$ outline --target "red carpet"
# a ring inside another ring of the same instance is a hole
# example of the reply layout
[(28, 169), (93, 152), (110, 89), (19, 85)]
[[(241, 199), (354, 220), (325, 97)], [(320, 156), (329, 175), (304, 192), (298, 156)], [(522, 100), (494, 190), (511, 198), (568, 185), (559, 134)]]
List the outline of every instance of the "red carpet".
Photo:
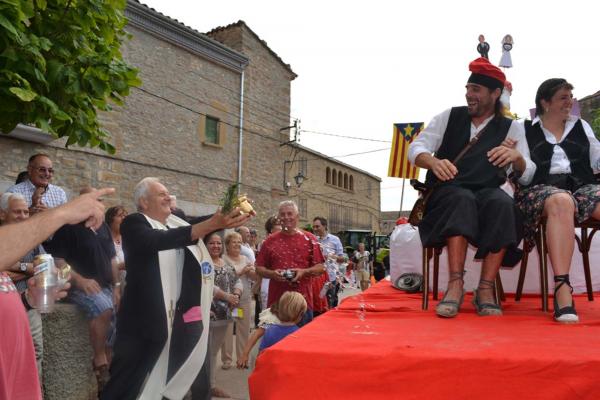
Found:
[[(431, 302), (429, 311), (421, 311), (421, 295), (402, 293), (383, 281), (362, 294), (346, 299), (337, 310), (330, 311), (258, 356), (255, 370), (249, 379), (251, 398), (256, 400), (283, 399), (512, 399), (600, 399), (600, 300), (588, 302), (586, 296), (576, 296), (576, 304), (581, 322), (575, 325), (562, 325), (552, 322), (552, 313), (542, 313), (539, 297), (527, 297), (517, 303), (510, 297), (503, 303), (504, 317), (477, 317), (468, 295), (458, 318), (448, 320), (439, 318), (434, 315), (435, 301)], [(359, 312), (361, 302), (366, 312)]]

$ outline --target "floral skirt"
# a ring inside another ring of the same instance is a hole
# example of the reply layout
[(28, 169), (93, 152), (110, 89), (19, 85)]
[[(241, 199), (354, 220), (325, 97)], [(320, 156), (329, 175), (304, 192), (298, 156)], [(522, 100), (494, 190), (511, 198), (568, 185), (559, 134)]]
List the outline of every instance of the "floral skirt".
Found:
[(542, 217), (545, 201), (550, 196), (559, 193), (566, 193), (572, 196), (576, 208), (575, 217), (578, 222), (582, 222), (590, 218), (600, 200), (600, 185), (596, 184), (589, 184), (581, 187), (573, 193), (550, 185), (541, 184), (518, 190), (515, 194), (515, 203), (523, 215), (524, 237), (525, 244), (529, 246), (529, 250), (533, 248), (535, 243), (535, 233)]

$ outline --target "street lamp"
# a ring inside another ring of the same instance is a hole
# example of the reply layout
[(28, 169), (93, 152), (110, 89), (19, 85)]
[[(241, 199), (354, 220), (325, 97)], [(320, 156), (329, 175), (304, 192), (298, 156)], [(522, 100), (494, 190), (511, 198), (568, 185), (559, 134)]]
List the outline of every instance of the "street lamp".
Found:
[[(291, 186), (290, 182), (288, 182), (287, 178), (287, 174), (288, 164), (292, 164), (295, 162), (293, 161), (284, 161), (283, 176), (283, 187), (286, 192), (288, 192)], [(305, 179), (307, 179), (302, 170), (299, 170), (297, 174), (293, 178), (298, 188), (302, 185)]]
[(305, 177), (302, 171), (299, 171), (297, 175), (293, 177), (296, 183), (297, 187), (300, 187), (302, 184), (305, 178)]

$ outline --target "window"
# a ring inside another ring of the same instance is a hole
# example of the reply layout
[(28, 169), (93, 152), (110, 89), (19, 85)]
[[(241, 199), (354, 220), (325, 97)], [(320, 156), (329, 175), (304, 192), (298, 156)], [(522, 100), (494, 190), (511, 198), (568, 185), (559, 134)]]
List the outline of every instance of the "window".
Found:
[(326, 169), (326, 183), (329, 184), (331, 183), (331, 170), (328, 166)]
[(220, 144), (219, 135), (219, 119), (210, 116), (206, 116), (205, 125), (205, 138), (204, 142), (207, 143), (218, 145)]
[(349, 189), (350, 191), (354, 191), (354, 182), (353, 177), (354, 176), (350, 175), (349, 180)]
[(348, 189), (348, 174), (346, 173), (344, 173), (344, 178), (343, 185), (344, 189)]
[(337, 183), (338, 187), (342, 187), (343, 183), (343, 175), (341, 171), (339, 171), (338, 174), (338, 181)]
[(372, 196), (372, 188), (371, 181), (367, 181), (367, 197), (371, 198), (370, 197)]
[(299, 199), (299, 203), (298, 205), (300, 217), (305, 218), (307, 217), (307, 199), (301, 199), (303, 198)]
[(307, 177), (308, 176), (307, 165), (308, 167), (307, 160), (308, 159), (303, 159), (305, 158), (299, 160), (299, 172), (301, 172), (303, 176)]
[(337, 173), (336, 169), (333, 169), (332, 176), (332, 182), (331, 180), (332, 185), (337, 185)]

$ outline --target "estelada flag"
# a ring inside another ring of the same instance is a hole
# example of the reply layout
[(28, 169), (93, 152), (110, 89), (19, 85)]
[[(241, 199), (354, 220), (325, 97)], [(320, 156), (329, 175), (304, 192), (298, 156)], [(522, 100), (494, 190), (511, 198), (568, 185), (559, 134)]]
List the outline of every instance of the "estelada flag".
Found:
[(408, 160), (408, 148), (410, 144), (424, 128), (424, 122), (416, 122), (414, 123), (395, 123), (393, 136), (392, 147), (389, 160), (388, 175), (390, 177), (395, 177), (413, 179), (418, 179), (419, 168), (411, 164)]

